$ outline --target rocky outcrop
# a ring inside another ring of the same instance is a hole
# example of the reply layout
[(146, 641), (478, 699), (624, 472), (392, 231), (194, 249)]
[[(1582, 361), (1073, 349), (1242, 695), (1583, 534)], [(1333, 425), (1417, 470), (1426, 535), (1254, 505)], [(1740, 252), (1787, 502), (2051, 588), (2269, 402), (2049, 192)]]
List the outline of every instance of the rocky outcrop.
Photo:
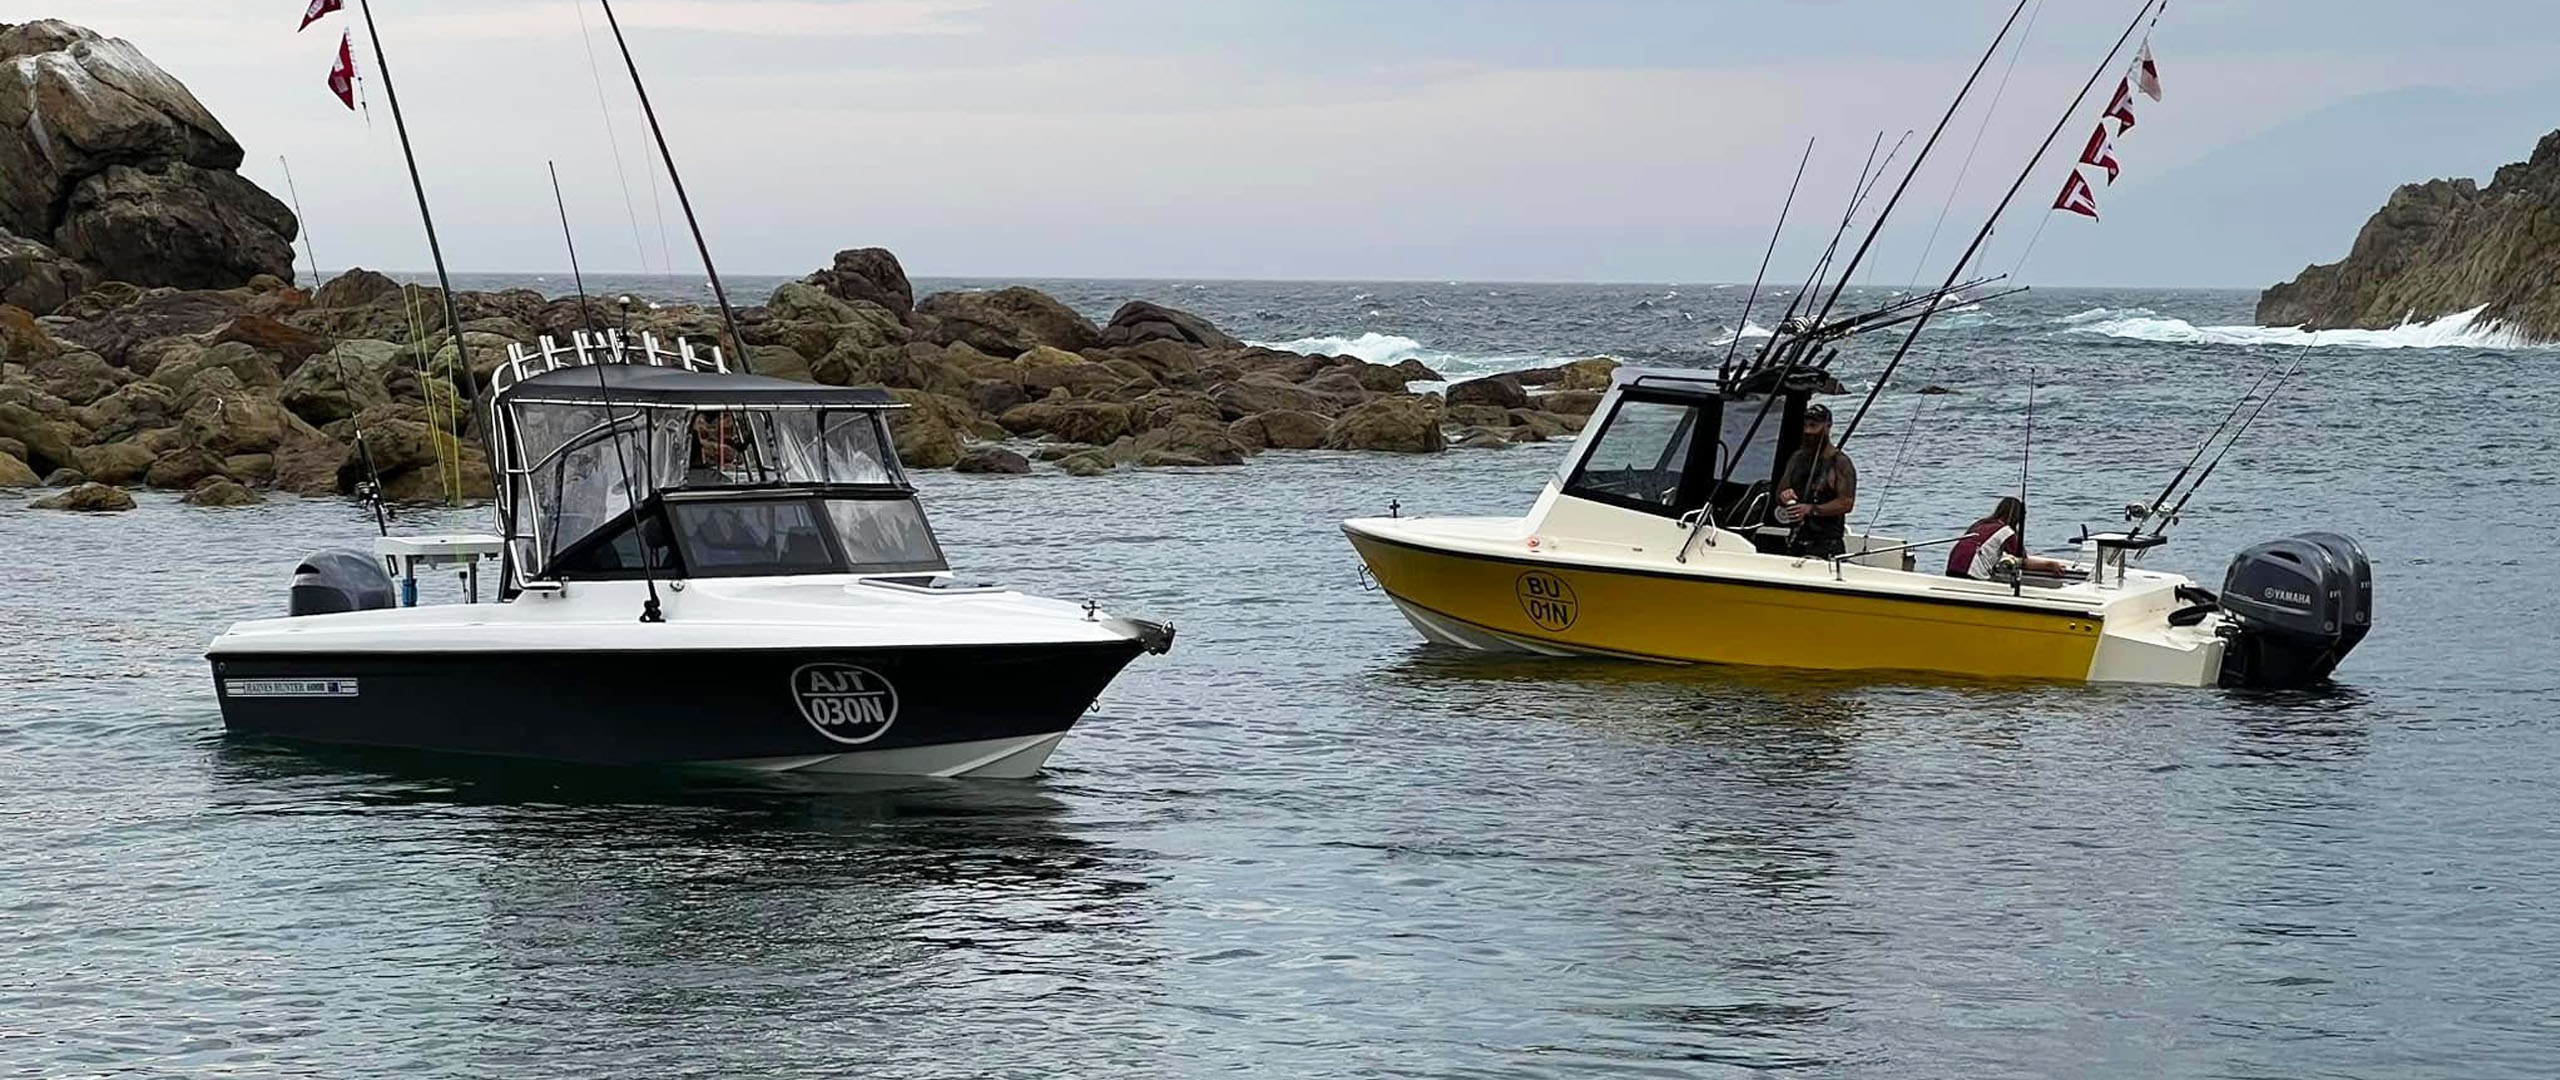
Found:
[(804, 280), (838, 299), (870, 303), (888, 311), (901, 320), (907, 320), (915, 311), (912, 287), (897, 257), (886, 249), (873, 247), (840, 251), (836, 254), (830, 267), (812, 274)]
[(935, 323), (929, 339), (940, 344), (964, 343), (988, 354), (1010, 356), (1041, 345), (1073, 352), (1092, 346), (1101, 333), (1093, 323), (1055, 299), (1033, 289), (1017, 286), (990, 291), (969, 291), (935, 294), (916, 306), (917, 314), (932, 316)]
[(136, 504), (129, 493), (118, 487), (88, 481), (56, 495), (36, 500), (27, 505), (33, 509), (62, 510), (80, 512), (109, 512), (131, 510)]
[(2262, 325), (2381, 329), (2482, 308), (2479, 318), (2540, 341), (2560, 339), (2560, 131), (2543, 137), (2527, 161), (2502, 166), (2485, 189), (2469, 179), (2441, 179), (2400, 187), (2359, 232), (2346, 258), (2334, 264), (2310, 266), (2297, 278), (2264, 291), (2256, 308)]
[(238, 143), (186, 88), (129, 44), (55, 19), (0, 27), (0, 297), (42, 313), (52, 312), (99, 280), (121, 281), (147, 288), (223, 289), (237, 287), (262, 274), (289, 278), (297, 223), (288, 208), (236, 173), (244, 155)]

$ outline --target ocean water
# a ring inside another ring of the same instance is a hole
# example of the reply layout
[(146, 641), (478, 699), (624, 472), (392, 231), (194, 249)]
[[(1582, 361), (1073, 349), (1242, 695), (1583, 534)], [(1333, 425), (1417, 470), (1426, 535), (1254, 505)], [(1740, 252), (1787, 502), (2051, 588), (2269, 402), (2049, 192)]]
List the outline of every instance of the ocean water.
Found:
[[(236, 743), (224, 737), (200, 649), (230, 620), (278, 612), (297, 555), (371, 534), (359, 508), (329, 499), (203, 511), (148, 492), (130, 515), (83, 517), (0, 508), (0, 1074), (32, 1076), (1338, 1076), (1862, 1076), (2544, 1077), (2560, 1057), (2560, 832), (2552, 813), (2560, 702), (2543, 615), (2560, 607), (2553, 353), (2460, 322), (2333, 337), (2249, 328), (2245, 293), (2039, 291), (1953, 315), (1922, 342), (1852, 444), (1880, 529), (1952, 533), (2016, 486), (2032, 385), (2031, 542), (2041, 549), (2155, 491), (2261, 369), (2299, 356), (2303, 367), (2195, 501), (2155, 562), (2209, 579), (2245, 544), (2315, 527), (2361, 536), (2376, 562), (2378, 628), (2326, 691), (2297, 694), (2025, 685), (1485, 657), (1426, 647), (1361, 579), (1334, 522), (1401, 503), (1407, 513), (1517, 513), (1562, 449), (1537, 445), (1427, 457), (1281, 452), (1226, 470), (920, 478), (945, 545), (965, 572), (1180, 624), (1176, 651), (1136, 663), (1033, 782), (808, 784), (579, 772)], [(1660, 365), (1713, 363), (1742, 320), (1740, 286), (1038, 281), (1088, 313), (1140, 296), (1201, 312), (1246, 339), (1425, 360), (1451, 376), (1602, 352)], [(483, 510), (404, 512), (401, 529), (485, 528)], [(1837, 369), (1859, 391), (1891, 343), (1846, 348)], [(598, 288), (687, 297), (667, 282), (605, 281)]]

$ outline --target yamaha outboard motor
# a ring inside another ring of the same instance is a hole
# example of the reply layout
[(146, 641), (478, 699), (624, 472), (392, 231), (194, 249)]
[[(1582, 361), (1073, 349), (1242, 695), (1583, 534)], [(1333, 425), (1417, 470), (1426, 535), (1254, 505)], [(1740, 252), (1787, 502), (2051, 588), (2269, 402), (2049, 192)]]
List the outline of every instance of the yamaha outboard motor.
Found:
[(2267, 688), (2303, 687), (2324, 680), (2369, 631), (2371, 623), (2371, 572), (2366, 555), (2352, 539), (2333, 533), (2309, 533), (2252, 547), (2236, 557), (2226, 573), (2219, 605), (2231, 624), (2220, 679), (2223, 686)]
[(296, 568), (291, 584), (289, 615), (295, 616), (393, 608), (398, 605), (395, 583), (378, 559), (355, 550), (329, 550), (310, 555)]

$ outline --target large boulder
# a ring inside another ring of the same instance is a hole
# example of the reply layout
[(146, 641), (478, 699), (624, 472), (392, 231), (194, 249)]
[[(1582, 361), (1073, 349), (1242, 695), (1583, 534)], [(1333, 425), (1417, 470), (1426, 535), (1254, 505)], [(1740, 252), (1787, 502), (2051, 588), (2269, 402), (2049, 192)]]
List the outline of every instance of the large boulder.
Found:
[(1032, 470), (1029, 461), (1019, 453), (991, 444), (974, 447), (961, 454), (954, 465), (955, 471), (963, 473), (998, 474), (1029, 474)]
[(111, 363), (149, 373), (129, 361), (129, 355), (143, 344), (172, 337), (191, 337), (215, 332), (246, 311), (252, 296), (241, 290), (153, 290), (98, 317), (58, 327), (55, 337), (96, 352)]
[(242, 343), (262, 352), (276, 355), (285, 374), (291, 374), (312, 356), (328, 351), (334, 344), (333, 340), (265, 315), (252, 313), (238, 316), (213, 333), (209, 344)]
[(214, 479), (193, 488), (181, 499), (185, 504), (202, 507), (235, 507), (261, 504), (265, 500), (255, 492), (233, 481), (222, 479)]
[(96, 353), (85, 350), (69, 350), (28, 365), (28, 376), (39, 389), (74, 406), (91, 404), (115, 392), (123, 386), (134, 381), (132, 374), (109, 364)]
[(1374, 450), (1413, 453), (1438, 453), (1445, 447), (1437, 404), (1429, 398), (1381, 397), (1370, 400), (1335, 419), (1328, 433), (1326, 446), (1333, 449)]
[(88, 479), (113, 485), (127, 485), (143, 478), (157, 456), (147, 447), (131, 441), (73, 448), (75, 467)]
[(389, 366), (369, 346), (382, 344), (369, 342), (344, 345), (300, 366), (285, 378), (277, 396), (280, 403), (310, 425), (322, 426), (356, 416), (369, 407), (391, 404), (392, 397), (383, 380), (383, 369)]
[(903, 322), (915, 309), (912, 287), (897, 257), (886, 249), (873, 247), (838, 251), (831, 267), (811, 274), (804, 281), (839, 299), (871, 303), (890, 312)]
[(891, 389), (891, 394), (908, 407), (890, 411), (887, 415), (895, 448), (902, 464), (909, 468), (942, 468), (954, 466), (963, 459), (960, 432), (968, 427), (972, 418), (965, 404), (943, 396), (913, 389)]
[(273, 452), (291, 431), (302, 425), (274, 398), (242, 391), (211, 391), (192, 398), (178, 426), (185, 442), (217, 456), (254, 452)]
[(349, 446), (318, 432), (297, 431), (288, 435), (273, 453), (271, 463), (273, 472), (272, 483), (278, 489), (296, 494), (313, 496), (339, 494), (353, 489), (343, 485), (345, 468), (354, 456)]
[(1150, 341), (1170, 341), (1186, 345), (1217, 349), (1242, 348), (1242, 342), (1223, 332), (1207, 320), (1187, 312), (1141, 300), (1124, 303), (1100, 331), (1097, 343), (1104, 346), (1131, 346)]
[(1043, 345), (1074, 352), (1093, 346), (1101, 332), (1091, 321), (1046, 294), (1027, 287), (1016, 286), (992, 291), (964, 291), (935, 294), (916, 306), (918, 312), (935, 317), (930, 339), (940, 343), (964, 342), (989, 354), (1009, 356)]
[(13, 454), (0, 453), (0, 488), (21, 488), (37, 486), (41, 479), (26, 462)]
[(1446, 400), (1450, 406), (1471, 405), (1489, 406), (1506, 410), (1526, 407), (1530, 401), (1520, 379), (1514, 375), (1503, 374), (1456, 383), (1448, 388)]
[(59, 494), (31, 502), (29, 508), (86, 512), (109, 512), (131, 510), (137, 504), (123, 488), (92, 482), (86, 482)]
[(52, 313), (94, 285), (96, 274), (74, 260), (37, 241), (21, 237), (0, 229), (0, 302), (43, 314)]
[(0, 28), (0, 60), (16, 77), (0, 79), (0, 230), (36, 240), (104, 277), (150, 286), (227, 289), (260, 274), (290, 276), (296, 223), (288, 208), (238, 175), (242, 148), (192, 94), (128, 43), (53, 19)]
[(26, 447), (28, 464), (41, 473), (76, 466), (73, 451), (74, 445), (86, 441), (86, 433), (76, 425), (41, 413), (29, 405), (16, 402), (0, 402), (0, 437), (14, 440)]
[(1142, 466), (1212, 466), (1241, 464), (1257, 447), (1248, 445), (1232, 434), (1225, 423), (1197, 416), (1182, 416), (1167, 424), (1136, 436), (1130, 449), (1134, 460)]
[(1124, 404), (1072, 399), (1060, 393), (1049, 398), (1019, 406), (1001, 415), (997, 420), (1005, 429), (1016, 434), (1046, 434), (1068, 442), (1106, 445), (1132, 432), (1132, 409)]
[(1228, 429), (1240, 444), (1252, 448), (1293, 449), (1317, 449), (1325, 445), (1331, 421), (1320, 413), (1296, 410), (1275, 410), (1234, 421)]

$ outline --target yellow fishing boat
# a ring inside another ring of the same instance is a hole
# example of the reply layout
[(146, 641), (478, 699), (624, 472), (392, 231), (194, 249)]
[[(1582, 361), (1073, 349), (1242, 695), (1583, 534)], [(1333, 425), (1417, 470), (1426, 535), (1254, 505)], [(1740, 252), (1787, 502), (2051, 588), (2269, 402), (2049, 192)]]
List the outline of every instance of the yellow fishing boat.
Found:
[(2253, 548), (2236, 559), (2220, 596), (2179, 575), (2140, 569), (2141, 554), (2165, 541), (2158, 529), (2085, 536), (2077, 563), (2005, 560), (1992, 581), (1919, 571), (1919, 554), (1961, 538), (1919, 540), (1848, 533), (1839, 556), (1785, 555), (1791, 526), (1773, 519), (1781, 465), (1794, 451), (1812, 385), (1762, 379), (1757, 393), (1709, 371), (1621, 369), (1583, 434), (1522, 517), (1371, 517), (1342, 525), (1375, 582), (1427, 640), (1471, 649), (1775, 667), (1900, 670), (1998, 678), (2204, 685), (2292, 685), (2324, 679), (2369, 626), (2370, 576), (2363, 555), (2346, 537), (2315, 533)]

